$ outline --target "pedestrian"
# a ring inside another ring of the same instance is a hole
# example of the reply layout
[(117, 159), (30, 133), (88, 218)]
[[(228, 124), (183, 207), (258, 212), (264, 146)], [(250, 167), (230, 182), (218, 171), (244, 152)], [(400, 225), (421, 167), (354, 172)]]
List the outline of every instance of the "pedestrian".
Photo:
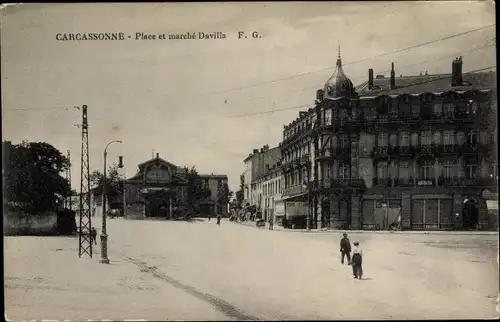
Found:
[(217, 215), (217, 225), (221, 226), (220, 225), (221, 219), (221, 215), (219, 215), (221, 214)]
[(273, 228), (274, 222), (272, 216), (269, 220), (269, 230), (273, 230)]
[(96, 246), (97, 244), (97, 232), (95, 228), (93, 226), (91, 229), (91, 237), (92, 241)]
[(209, 212), (208, 217), (208, 221), (212, 220), (211, 219), (211, 214)]
[(352, 244), (354, 244), (353, 254), (352, 258), (352, 262), (353, 278), (362, 279), (363, 272), (362, 265), (362, 261), (363, 253), (361, 247), (359, 247), (359, 242), (356, 241)]
[(351, 249), (351, 245), (346, 232), (345, 234), (344, 232), (343, 237), (340, 242), (341, 262), (341, 264), (344, 264), (344, 257), (347, 257), (347, 264), (350, 265), (351, 265), (351, 255), (350, 257)]

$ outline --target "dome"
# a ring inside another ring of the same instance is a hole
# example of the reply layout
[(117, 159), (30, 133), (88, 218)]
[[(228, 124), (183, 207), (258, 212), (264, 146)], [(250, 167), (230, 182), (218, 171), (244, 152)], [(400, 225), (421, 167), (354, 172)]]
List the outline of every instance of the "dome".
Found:
[(336, 64), (336, 68), (333, 74), (327, 81), (324, 88), (324, 99), (332, 98), (347, 97), (349, 98), (353, 96), (355, 91), (352, 81), (346, 76), (343, 70), (342, 65), (340, 54), (340, 47)]

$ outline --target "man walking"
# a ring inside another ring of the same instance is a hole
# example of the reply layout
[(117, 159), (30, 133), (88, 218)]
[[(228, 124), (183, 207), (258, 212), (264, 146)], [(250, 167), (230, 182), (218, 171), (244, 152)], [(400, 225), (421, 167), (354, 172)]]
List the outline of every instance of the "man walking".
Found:
[(91, 237), (92, 241), (90, 242), (93, 242), (96, 246), (97, 244), (97, 232), (95, 228), (93, 226), (91, 229)]
[(269, 230), (273, 230), (273, 225), (274, 223), (273, 220), (272, 216), (269, 220)]
[(353, 278), (356, 279), (362, 279), (363, 272), (362, 265), (362, 261), (363, 253), (361, 247), (359, 247), (359, 242), (355, 241), (354, 243), (354, 247), (352, 261)]
[(352, 264), (351, 263), (351, 259), (350, 255), (351, 249), (351, 245), (346, 232), (345, 234), (344, 232), (343, 237), (340, 242), (341, 262), (341, 264), (344, 264), (344, 258), (346, 255), (348, 265)]

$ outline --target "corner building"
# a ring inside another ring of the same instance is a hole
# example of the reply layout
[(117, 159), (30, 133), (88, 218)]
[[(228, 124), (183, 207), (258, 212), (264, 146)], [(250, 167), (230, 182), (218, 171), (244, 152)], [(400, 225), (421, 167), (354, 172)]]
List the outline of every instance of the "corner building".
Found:
[[(381, 76), (373, 77), (373, 70), (369, 70), (369, 80), (355, 88), (344, 72), (339, 54), (336, 70), (323, 89), (317, 91), (316, 107), (285, 127), (282, 145), (284, 162), (285, 190), (291, 189), (304, 177), (306, 184), (300, 184), (309, 197), (311, 228), (329, 227), (335, 229), (390, 229), (400, 220), (402, 230), (486, 229), (491, 228), (485, 195), (496, 194), (498, 178), (496, 116), (496, 72), (462, 74), (462, 57), (453, 60), (451, 74), (396, 77), (393, 63), (390, 78)], [(297, 142), (311, 142), (307, 149), (314, 159), (303, 177), (287, 165), (292, 160), (303, 160), (297, 154)], [(304, 127), (301, 119), (310, 120)]]

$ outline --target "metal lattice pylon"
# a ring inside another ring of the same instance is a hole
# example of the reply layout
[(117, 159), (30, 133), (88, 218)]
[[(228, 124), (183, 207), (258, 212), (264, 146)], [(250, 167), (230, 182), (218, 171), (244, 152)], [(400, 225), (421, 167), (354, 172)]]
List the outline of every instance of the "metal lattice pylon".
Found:
[[(66, 178), (70, 185), (70, 190), (71, 188), (71, 157), (70, 150), (67, 150), (67, 154), (68, 166), (66, 170)], [(70, 191), (70, 195), (66, 198), (66, 203), (65, 207), (71, 210), (72, 210), (72, 195)]]
[(92, 225), (91, 220), (90, 175), (89, 164), (88, 130), (87, 106), (83, 104), (82, 111), (83, 118), (82, 123), (82, 135), (81, 158), (81, 174), (80, 197), (79, 203), (80, 207), (79, 244), (79, 257), (85, 254), (89, 255), (92, 259), (92, 248), (91, 229)]

